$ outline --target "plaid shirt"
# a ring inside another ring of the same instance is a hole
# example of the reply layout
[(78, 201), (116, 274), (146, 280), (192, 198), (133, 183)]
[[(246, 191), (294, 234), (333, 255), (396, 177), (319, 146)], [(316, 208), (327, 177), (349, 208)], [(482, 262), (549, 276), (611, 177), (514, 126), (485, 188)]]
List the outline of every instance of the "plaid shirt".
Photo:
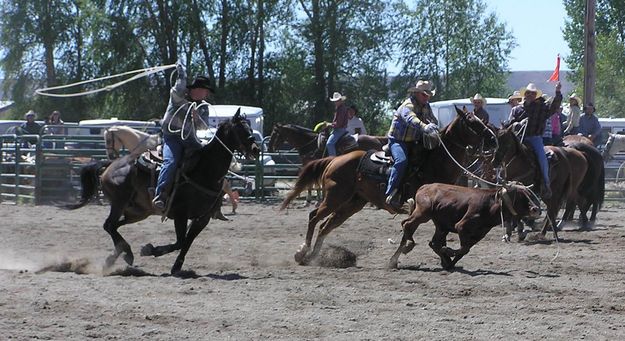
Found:
[(562, 100), (562, 96), (561, 92), (557, 92), (551, 103), (546, 103), (540, 98), (539, 98), (531, 103), (524, 103), (513, 108), (511, 113), (512, 119), (510, 123), (518, 122), (528, 117), (528, 123), (526, 131), (526, 136), (542, 136), (544, 132), (546, 120), (553, 114), (560, 105)]
[(395, 113), (388, 133), (388, 137), (400, 141), (409, 142), (413, 142), (418, 140), (421, 134), (423, 127), (429, 123), (439, 124), (433, 115), (429, 103), (422, 105), (418, 104), (418, 102), (412, 102), (410, 98), (405, 100)]

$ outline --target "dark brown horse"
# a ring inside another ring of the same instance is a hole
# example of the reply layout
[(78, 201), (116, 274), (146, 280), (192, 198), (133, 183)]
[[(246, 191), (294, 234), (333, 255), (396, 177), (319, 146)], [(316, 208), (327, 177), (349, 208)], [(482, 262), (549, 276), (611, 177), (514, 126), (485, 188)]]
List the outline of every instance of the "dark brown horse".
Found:
[[(325, 146), (324, 142), (322, 148), (318, 148), (318, 144), (319, 134), (307, 128), (292, 124), (285, 124), (283, 125), (278, 123), (274, 127), (271, 134), (268, 146), (268, 150), (272, 152), (276, 151), (285, 141), (298, 151), (303, 165), (307, 164), (309, 161), (321, 158), (325, 155)], [(337, 145), (337, 150), (340, 154), (355, 150), (381, 150), (384, 145), (388, 142), (388, 138), (383, 136), (379, 136), (359, 135), (355, 145), (348, 134), (348, 137), (340, 139)]]
[[(544, 237), (548, 227), (552, 227), (557, 240), (557, 228), (555, 224), (558, 211), (564, 200), (570, 197), (575, 197), (576, 191), (584, 177), (587, 167), (586, 159), (582, 153), (572, 148), (547, 146), (545, 150), (553, 155), (549, 158), (550, 184), (553, 195), (549, 199), (543, 198), (547, 206), (547, 213), (548, 223), (544, 224), (541, 233)], [(535, 184), (542, 184), (542, 177), (535, 154), (531, 148), (522, 144), (514, 132), (515, 126), (497, 131), (498, 148), (494, 156), (493, 165), (497, 167), (503, 166), (503, 179), (519, 181), (528, 186)], [(522, 225), (519, 225), (519, 239), (524, 239)], [(509, 238), (511, 232), (510, 226), (507, 232)]]
[[(385, 203), (386, 181), (366, 176), (359, 170), (359, 166), (367, 153), (363, 151), (355, 151), (344, 155), (312, 161), (303, 168), (294, 188), (281, 205), (282, 210), (304, 190), (312, 184), (319, 183), (324, 191), (324, 199), (316, 210), (310, 212), (307, 232), (305, 242), (295, 254), (295, 260), (301, 264), (306, 264), (319, 253), (324, 240), (330, 232), (364, 207), (369, 202), (392, 213), (406, 213), (403, 209), (399, 210)], [(465, 113), (457, 108), (457, 117), (441, 131), (441, 145), (423, 155), (418, 172), (408, 170), (404, 182), (409, 184), (407, 190), (403, 191), (402, 198), (406, 199), (414, 197), (416, 190), (425, 183), (439, 182), (453, 184), (462, 172), (451, 157), (461, 164), (466, 163), (466, 146), (479, 146), (485, 138), (494, 138), (493, 132), (471, 113)], [(328, 217), (320, 226), (315, 244), (311, 253), (307, 254), (310, 249), (316, 224)]]
[[(202, 148), (192, 153), (184, 162), (179, 172), (180, 180), (171, 198), (172, 202), (167, 217), (174, 220), (176, 235), (176, 243), (154, 247), (150, 243), (142, 248), (141, 254), (157, 257), (178, 250), (180, 252), (171, 270), (172, 275), (180, 271), (187, 253), (195, 238), (209, 222), (221, 199), (222, 193), (222, 183), (230, 165), (233, 151), (239, 151), (250, 157), (257, 157), (260, 150), (254, 141), (252, 131), (244, 117), (237, 112), (231, 121), (226, 121), (220, 125), (213, 140)], [(153, 208), (148, 188), (155, 186), (151, 182), (153, 175), (139, 167), (131, 154), (112, 162), (104, 172), (101, 178), (102, 190), (111, 203), (110, 213), (104, 224), (104, 229), (112, 238), (115, 250), (106, 260), (105, 266), (110, 267), (123, 252), (124, 259), (129, 265), (133, 264), (134, 256), (130, 246), (118, 231), (119, 227), (143, 220), (149, 216), (160, 213)], [(97, 194), (97, 175), (101, 165), (97, 164), (82, 170), (81, 177), (83, 189), (81, 202), (67, 207), (73, 210), (83, 206)], [(188, 220), (192, 223), (187, 230)]]
[[(605, 191), (605, 167), (601, 153), (594, 145), (591, 140), (585, 137), (576, 135), (565, 136), (563, 140), (565, 146), (578, 150), (584, 155), (587, 161), (588, 167), (587, 171), (577, 191), (577, 202), (572, 198), (567, 201), (565, 213), (562, 218), (563, 222), (569, 221), (573, 219), (576, 203), (580, 211), (579, 222), (581, 229), (588, 229), (595, 222), (598, 211), (603, 203)], [(587, 213), (592, 205), (592, 209), (590, 221), (587, 216)]]

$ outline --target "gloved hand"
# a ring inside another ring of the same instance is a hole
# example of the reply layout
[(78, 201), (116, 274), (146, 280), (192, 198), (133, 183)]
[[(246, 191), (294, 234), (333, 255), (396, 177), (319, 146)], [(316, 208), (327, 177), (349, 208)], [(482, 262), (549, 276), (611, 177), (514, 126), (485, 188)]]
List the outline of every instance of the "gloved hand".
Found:
[(184, 72), (184, 66), (183, 64), (179, 59), (176, 63), (176, 69), (179, 73)]
[(432, 134), (436, 132), (438, 132), (438, 127), (437, 125), (433, 123), (428, 123), (423, 130), (425, 134), (429, 134), (428, 135)]

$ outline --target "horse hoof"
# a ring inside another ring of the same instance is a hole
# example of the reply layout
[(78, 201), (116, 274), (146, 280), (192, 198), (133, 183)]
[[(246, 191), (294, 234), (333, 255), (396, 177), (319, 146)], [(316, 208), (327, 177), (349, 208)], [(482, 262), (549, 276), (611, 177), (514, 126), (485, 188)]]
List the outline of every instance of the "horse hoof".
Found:
[(508, 234), (504, 234), (502, 237), (502, 242), (509, 243), (510, 241), (510, 236)]
[(142, 256), (150, 256), (154, 254), (154, 247), (150, 242), (142, 247), (140, 254)]
[(126, 253), (123, 258), (128, 265), (132, 266), (134, 262), (134, 255), (131, 253)]
[(524, 241), (527, 235), (527, 232), (522, 232), (518, 234), (518, 241), (520, 242)]
[(416, 244), (414, 241), (410, 240), (408, 240), (406, 244), (403, 248), (402, 251), (403, 254), (407, 254), (411, 251), (412, 251)]
[(299, 264), (300, 265), (305, 265), (308, 263), (305, 261), (305, 257), (306, 253), (305, 251), (297, 251), (294, 256), (295, 262)]
[(172, 267), (170, 273), (172, 274), (170, 275), (175, 275), (181, 271), (182, 267), (182, 263), (176, 262), (175, 263)]
[(106, 258), (104, 266), (104, 270), (107, 270), (112, 267), (115, 262), (117, 258), (117, 256), (113, 254), (114, 255), (110, 255)]

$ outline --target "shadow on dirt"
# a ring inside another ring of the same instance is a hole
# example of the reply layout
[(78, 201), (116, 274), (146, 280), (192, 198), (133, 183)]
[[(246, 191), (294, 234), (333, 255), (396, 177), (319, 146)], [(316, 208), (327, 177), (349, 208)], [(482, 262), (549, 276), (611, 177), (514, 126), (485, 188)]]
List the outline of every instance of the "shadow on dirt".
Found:
[(427, 268), (419, 266), (407, 266), (403, 267), (399, 267), (399, 270), (403, 270), (418, 271), (434, 273), (459, 273), (467, 275), (474, 277), (479, 276), (514, 276), (508, 272), (500, 272), (488, 270), (479, 269), (475, 270), (467, 270), (462, 267), (457, 267), (451, 270), (445, 270), (439, 267), (435, 268)]

